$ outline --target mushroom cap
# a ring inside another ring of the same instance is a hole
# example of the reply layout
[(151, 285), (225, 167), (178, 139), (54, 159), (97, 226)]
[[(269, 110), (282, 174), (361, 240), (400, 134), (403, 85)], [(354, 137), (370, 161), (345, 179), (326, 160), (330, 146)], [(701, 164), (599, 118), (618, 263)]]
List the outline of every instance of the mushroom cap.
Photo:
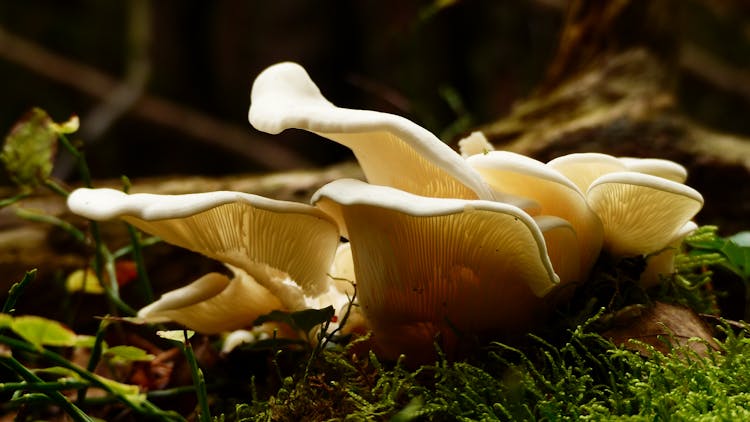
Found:
[(584, 194), (590, 186), (598, 177), (612, 172), (627, 171), (626, 165), (618, 159), (610, 155), (599, 153), (575, 153), (559, 157), (552, 160), (547, 163), (548, 166), (558, 171), (574, 183)]
[[(374, 331), (376, 341), (386, 350), (397, 354), (410, 350), (417, 354), (431, 349), (436, 332), (447, 333), (450, 327), (471, 332), (502, 332), (526, 329), (544, 314), (543, 298), (558, 282), (545, 246), (544, 235), (536, 221), (522, 210), (511, 205), (488, 201), (423, 197), (387, 187), (371, 185), (360, 181), (344, 179), (329, 183), (313, 195), (313, 202), (336, 214), (347, 227), (357, 279), (358, 300)], [(542, 225), (551, 231), (560, 229), (559, 238), (568, 240), (566, 247), (576, 250), (575, 236), (567, 223), (557, 219)], [(564, 237), (566, 231), (573, 236)]]
[(663, 159), (649, 158), (619, 157), (618, 159), (624, 164), (627, 170), (651, 175), (661, 177), (679, 183), (684, 183), (687, 178), (687, 171), (685, 167), (673, 161)]
[(703, 199), (700, 193), (689, 187), (660, 177), (634, 172), (614, 172), (600, 177), (592, 183), (587, 194), (587, 199), (591, 208), (597, 213), (603, 222), (605, 235), (605, 246), (614, 256), (632, 256), (652, 253), (663, 249), (697, 213), (703, 205)]
[(420, 195), (441, 197), (493, 199), (493, 195), (476, 172), (471, 169), (458, 154), (427, 130), (400, 116), (373, 111), (349, 109), (336, 107), (325, 98), (304, 69), (296, 63), (284, 62), (272, 66), (263, 71), (254, 82), (251, 95), (251, 105), (248, 115), (250, 123), (259, 130), (274, 134), (290, 128), (304, 129), (318, 134), (350, 148), (356, 157), (370, 183), (394, 187)]
[[(91, 219), (102, 220), (121, 218), (144, 231), (160, 237), (165, 241), (194, 251), (241, 269), (283, 301), (286, 307), (295, 308), (304, 304), (304, 295), (313, 296), (327, 291), (330, 282), (327, 276), (338, 245), (339, 234), (334, 221), (320, 210), (305, 204), (273, 200), (254, 195), (224, 191), (182, 195), (125, 194), (111, 189), (78, 189), (68, 197), (68, 206), (73, 212)], [(286, 282), (290, 277), (295, 283)]]
[(467, 158), (473, 155), (481, 154), (485, 154), (491, 151), (494, 151), (494, 146), (488, 141), (483, 132), (479, 131), (475, 131), (468, 136), (462, 139), (458, 142), (460, 152), (463, 158)]
[(210, 273), (183, 287), (166, 293), (158, 300), (140, 310), (137, 315), (146, 321), (155, 323), (173, 321), (204, 334), (214, 334), (238, 329), (249, 326), (260, 316), (277, 309), (283, 309), (281, 302), (270, 292), (255, 281), (252, 277), (240, 270), (235, 269), (235, 275), (233, 279), (219, 273)]
[(590, 209), (582, 192), (573, 182), (556, 170), (541, 162), (519, 154), (505, 151), (492, 151), (487, 153), (468, 157), (467, 162), (479, 172), (487, 183), (495, 190), (531, 199), (539, 205), (538, 214), (557, 216), (569, 222), (577, 235), (580, 264), (580, 273), (573, 278), (577, 281), (584, 280), (597, 258), (603, 241), (603, 231), (601, 222), (596, 214)]

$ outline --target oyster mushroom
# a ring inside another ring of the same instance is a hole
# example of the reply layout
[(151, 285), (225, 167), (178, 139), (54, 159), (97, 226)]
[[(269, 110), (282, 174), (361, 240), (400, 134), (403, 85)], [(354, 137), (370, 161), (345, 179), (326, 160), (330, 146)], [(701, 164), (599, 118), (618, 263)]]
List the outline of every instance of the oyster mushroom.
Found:
[(689, 221), (678, 231), (663, 249), (647, 256), (647, 265), (640, 277), (640, 283), (644, 288), (648, 288), (656, 286), (661, 282), (662, 277), (674, 273), (675, 269), (674, 261), (682, 243), (686, 237), (699, 227), (693, 221)]
[(634, 256), (656, 252), (667, 246), (687, 223), (693, 218), (702, 207), (703, 199), (700, 193), (689, 187), (660, 177), (634, 172), (613, 172), (597, 178), (588, 189), (587, 198), (589, 204), (603, 222), (605, 247), (615, 256)]
[[(648, 263), (654, 274), (672, 269), (668, 246), (676, 244), (690, 229), (689, 221), (702, 206), (700, 194), (681, 184), (687, 174), (680, 165), (665, 160), (617, 158), (603, 154), (574, 154), (543, 163), (515, 154), (493, 151), (481, 134), (475, 134), (460, 145), (465, 159), (423, 128), (399, 116), (372, 111), (338, 108), (326, 100), (301, 66), (285, 62), (266, 69), (254, 82), (249, 119), (256, 128), (274, 134), (293, 127), (308, 130), (351, 148), (369, 181), (339, 180), (322, 187), (313, 197), (315, 207), (232, 192), (169, 196), (140, 194), (128, 195), (112, 190), (77, 190), (68, 198), (71, 211), (93, 219), (122, 218), (147, 232), (225, 263), (234, 275), (209, 274), (145, 307), (140, 314), (150, 320), (176, 320), (207, 333), (241, 328), (270, 309), (295, 310), (332, 305), (339, 310), (349, 303), (355, 281), (360, 305), (354, 314), (355, 330), (371, 328), (382, 353), (391, 358), (406, 352), (415, 363), (433, 355), (434, 336), (439, 335), (448, 351), (458, 346), (457, 336), (463, 333), (494, 337), (521, 333), (543, 320), (549, 309), (550, 291), (568, 283), (585, 279), (602, 246), (617, 256), (663, 254)], [(341, 245), (340, 236), (349, 240)]]
[(369, 183), (394, 187), (418, 195), (453, 198), (499, 200), (528, 208), (532, 205), (523, 199), (497, 194), (491, 190), (477, 173), (458, 154), (427, 130), (400, 116), (375, 111), (350, 109), (337, 107), (324, 98), (305, 70), (296, 63), (286, 62), (270, 66), (257, 77), (252, 88), (249, 121), (256, 129), (273, 134), (292, 128), (308, 130), (352, 149)]
[(546, 217), (536, 220), (515, 206), (489, 201), (423, 197), (388, 187), (372, 185), (360, 181), (345, 179), (329, 183), (314, 194), (312, 201), (336, 216), (347, 228), (357, 280), (358, 301), (373, 330), (375, 340), (386, 356), (393, 357), (406, 352), (410, 357), (432, 355), (434, 336), (440, 332), (447, 350), (454, 346), (456, 333), (518, 333), (539, 322), (545, 315), (546, 306), (543, 297), (559, 282), (545, 244), (545, 235), (554, 237), (561, 250), (577, 251), (576, 237), (569, 224), (558, 218)]
[(189, 249), (224, 263), (233, 271), (234, 279), (215, 273), (209, 274), (187, 286), (169, 293), (139, 312), (140, 316), (152, 320), (171, 319), (203, 332), (210, 333), (243, 327), (259, 316), (274, 309), (297, 310), (321, 305), (334, 304), (338, 310), (347, 301), (345, 292), (339, 292), (328, 275), (339, 244), (339, 234), (335, 223), (324, 213), (309, 205), (268, 199), (259, 196), (234, 192), (215, 192), (181, 195), (126, 194), (112, 189), (78, 189), (68, 197), (68, 206), (75, 213), (95, 220), (123, 219), (144, 231), (160, 237), (166, 242)]
[(467, 162), (480, 173), (485, 181), (495, 190), (532, 199), (540, 206), (539, 214), (557, 216), (569, 222), (576, 234), (580, 253), (579, 273), (574, 276), (575, 281), (583, 281), (591, 269), (599, 254), (603, 238), (603, 228), (598, 216), (589, 208), (584, 195), (574, 183), (556, 170), (545, 164), (531, 158), (507, 151), (491, 151), (483, 154), (474, 155), (467, 158)]
[(683, 184), (687, 177), (687, 171), (683, 166), (668, 160), (659, 159), (623, 157), (619, 158), (599, 153), (579, 153), (559, 157), (546, 164), (575, 183), (584, 194), (588, 205), (601, 220), (604, 233), (603, 248), (616, 257), (646, 255), (649, 261), (649, 266), (642, 276), (643, 286), (651, 286), (658, 282), (658, 271), (672, 272), (674, 253), (666, 253), (665, 249), (675, 249), (677, 245), (695, 226), (690, 221), (702, 207), (703, 199), (699, 192)]

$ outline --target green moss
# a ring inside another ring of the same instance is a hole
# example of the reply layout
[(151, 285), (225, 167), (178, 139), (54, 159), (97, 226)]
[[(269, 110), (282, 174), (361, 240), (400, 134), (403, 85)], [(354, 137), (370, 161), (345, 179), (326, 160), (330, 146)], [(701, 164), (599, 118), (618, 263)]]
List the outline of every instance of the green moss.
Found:
[(747, 329), (737, 333), (725, 328), (720, 350), (701, 356), (690, 350), (664, 355), (647, 345), (641, 345), (651, 352), (649, 357), (617, 347), (597, 334), (588, 332), (586, 325), (569, 332), (567, 341), (560, 345), (553, 345), (537, 337), (523, 350), (498, 343), (490, 344), (480, 360), (469, 362), (440, 362), (411, 371), (397, 363), (386, 367), (373, 356), (361, 361), (336, 350), (326, 350), (321, 354), (313, 375), (304, 380), (289, 376), (274, 397), (238, 406), (225, 420), (249, 421), (282, 420), (385, 420), (396, 417), (400, 420), (618, 420), (747, 420), (750, 416), (750, 343)]
[[(715, 292), (711, 285), (711, 268), (722, 265), (726, 260), (715, 251), (690, 248), (678, 256), (676, 276), (664, 279), (659, 289), (645, 291), (638, 286), (638, 277), (645, 265), (643, 258), (613, 262), (605, 257), (598, 264), (590, 280), (565, 301), (544, 330), (513, 346), (498, 341), (486, 345), (467, 361), (450, 362), (443, 358), (434, 364), (410, 369), (398, 362), (382, 363), (372, 354), (364, 358), (351, 352), (357, 346), (328, 348), (319, 352), (304, 373), (300, 367), (286, 377), (277, 392), (266, 398), (255, 397), (223, 415), (221, 420), (246, 421), (288, 420), (447, 420), (453, 421), (502, 420), (750, 420), (750, 332), (744, 323), (719, 326), (719, 350), (710, 349), (703, 355), (688, 347), (675, 346), (670, 354), (662, 354), (649, 344), (638, 342), (638, 348), (617, 347), (599, 334), (617, 314), (630, 306), (659, 300), (688, 306), (701, 312), (718, 312)], [(717, 238), (714, 227), (699, 230), (690, 240), (709, 240)]]

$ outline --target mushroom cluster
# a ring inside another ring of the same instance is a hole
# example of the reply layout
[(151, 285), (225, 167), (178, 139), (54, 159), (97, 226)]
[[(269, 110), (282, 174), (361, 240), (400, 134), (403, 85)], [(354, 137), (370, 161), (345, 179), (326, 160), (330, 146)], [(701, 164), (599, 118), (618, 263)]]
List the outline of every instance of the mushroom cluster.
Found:
[(312, 196), (311, 205), (273, 200), (250, 194), (223, 191), (183, 195), (126, 194), (110, 189), (76, 189), (67, 201), (71, 211), (94, 220), (120, 218), (168, 242), (224, 262), (234, 276), (211, 273), (186, 286), (166, 294), (138, 314), (148, 321), (175, 321), (200, 332), (215, 333), (242, 328), (270, 310), (291, 311), (329, 306), (346, 313), (355, 282), (361, 322), (371, 329), (376, 348), (383, 356), (431, 356), (437, 335), (449, 350), (461, 334), (501, 336), (517, 334), (544, 320), (551, 292), (566, 284), (584, 281), (602, 250), (616, 257), (650, 255), (642, 281), (646, 286), (658, 282), (660, 274), (671, 273), (674, 246), (696, 226), (690, 221), (703, 205), (701, 194), (683, 184), (687, 173), (682, 166), (667, 160), (612, 157), (604, 154), (572, 154), (544, 163), (511, 152), (495, 151), (479, 132), (462, 141), (460, 155), (425, 129), (402, 117), (373, 111), (340, 108), (327, 101), (302, 67), (289, 62), (273, 65), (259, 75), (253, 85), (249, 120), (256, 129), (274, 134), (290, 128), (304, 129), (350, 148), (364, 171), (367, 182), (343, 178), (325, 185)]

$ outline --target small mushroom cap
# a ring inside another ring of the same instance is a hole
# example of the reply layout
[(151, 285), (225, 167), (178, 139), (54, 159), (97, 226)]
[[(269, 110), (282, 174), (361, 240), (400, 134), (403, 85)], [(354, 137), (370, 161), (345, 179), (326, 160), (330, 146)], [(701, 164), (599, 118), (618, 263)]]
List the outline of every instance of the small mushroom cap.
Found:
[[(603, 239), (603, 228), (598, 216), (590, 209), (583, 194), (575, 184), (556, 170), (541, 162), (519, 154), (505, 151), (493, 151), (485, 154), (475, 155), (467, 159), (468, 163), (477, 170), (493, 189), (534, 200), (540, 207), (539, 214), (557, 216), (570, 223), (577, 237), (581, 273), (574, 278), (578, 281), (584, 279), (598, 257)], [(556, 272), (560, 273), (559, 269), (555, 267)]]
[(385, 113), (336, 107), (325, 98), (304, 69), (296, 63), (284, 62), (269, 67), (260, 74), (253, 84), (249, 114), (249, 121), (257, 129), (274, 134), (290, 128), (304, 129), (318, 134), (350, 148), (358, 160), (369, 182), (374, 184), (390, 186), (425, 196), (492, 199), (492, 193), (483, 182), (480, 176), (469, 167), (460, 156), (427, 130), (402, 117)]
[[(347, 226), (357, 278), (358, 300), (374, 331), (376, 340), (387, 350), (431, 349), (435, 332), (450, 331), (445, 323), (468, 332), (502, 332), (515, 329), (524, 329), (543, 314), (543, 296), (558, 283), (545, 245), (544, 235), (535, 221), (527, 213), (511, 205), (487, 201), (422, 197), (387, 187), (370, 185), (360, 181), (343, 179), (327, 184), (312, 197), (315, 204), (328, 203), (328, 209), (336, 209)], [(423, 327), (418, 338), (409, 337), (406, 327)], [(568, 247), (576, 250), (575, 235), (568, 237)], [(548, 227), (556, 230), (567, 224), (559, 220)]]
[(484, 154), (494, 150), (494, 146), (489, 142), (483, 133), (479, 131), (475, 131), (468, 136), (462, 139), (458, 142), (460, 152), (463, 158), (467, 158), (473, 155)]
[(684, 183), (687, 178), (687, 172), (686, 168), (679, 164), (670, 160), (650, 158), (619, 157), (618, 159), (624, 164), (627, 170), (651, 175), (661, 177), (679, 183)]
[(652, 253), (663, 249), (697, 213), (703, 205), (703, 199), (700, 193), (689, 187), (660, 177), (634, 172), (615, 172), (600, 177), (589, 188), (587, 198), (590, 206), (599, 216), (603, 222), (605, 234), (605, 246), (614, 256), (634, 256)]
[[(78, 189), (69, 196), (68, 205), (73, 212), (91, 219), (102, 220), (121, 218), (144, 231), (160, 237), (165, 241), (194, 251), (241, 269), (283, 301), (287, 307), (293, 308), (304, 302), (303, 295), (313, 296), (328, 290), (328, 273), (338, 244), (339, 234), (334, 221), (318, 209), (304, 204), (273, 200), (254, 195), (232, 192), (216, 192), (182, 195), (125, 194), (111, 189)], [(297, 284), (285, 282), (287, 275)]]
[(164, 294), (160, 299), (139, 311), (138, 316), (149, 322), (159, 322), (174, 321), (196, 331), (207, 334), (214, 334), (250, 326), (259, 316), (284, 307), (279, 300), (247, 274), (237, 270), (232, 281), (225, 275), (217, 273), (209, 273), (188, 285)]
[(624, 163), (616, 158), (607, 154), (595, 153), (575, 153), (556, 158), (548, 162), (547, 165), (561, 173), (575, 184), (579, 188), (581, 192), (586, 193), (590, 185), (598, 178), (603, 175), (614, 172), (626, 171), (627, 169)]

